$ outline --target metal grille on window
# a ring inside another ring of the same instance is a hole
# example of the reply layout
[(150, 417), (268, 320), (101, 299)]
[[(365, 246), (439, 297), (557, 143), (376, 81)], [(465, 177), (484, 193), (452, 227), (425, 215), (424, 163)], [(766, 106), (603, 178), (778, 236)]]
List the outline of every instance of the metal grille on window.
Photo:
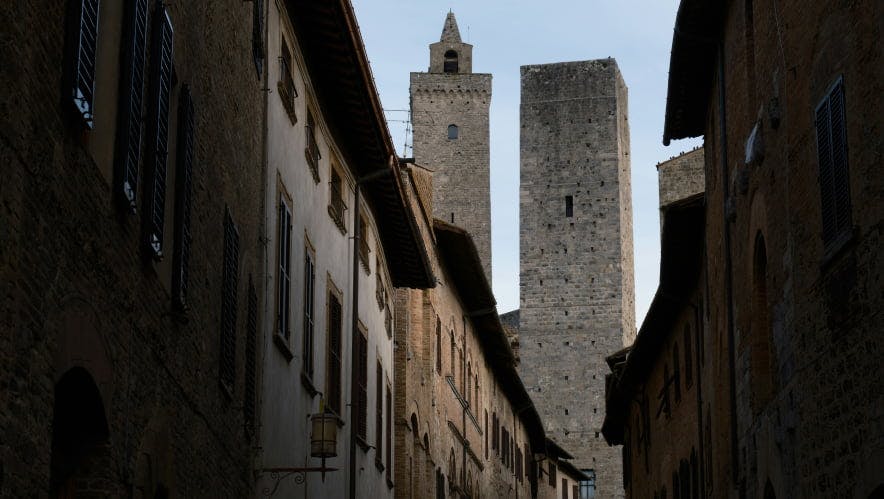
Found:
[(313, 343), (314, 333), (314, 295), (315, 269), (312, 256), (308, 250), (305, 257), (304, 274), (304, 314), (303, 363), (303, 369), (305, 374), (312, 379), (314, 370)]
[(357, 372), (357, 434), (363, 441), (367, 439), (367, 414), (368, 410), (367, 403), (367, 377), (368, 373), (367, 352), (367, 339), (362, 331), (357, 334), (357, 357), (355, 360)]
[(194, 147), (194, 108), (189, 86), (184, 85), (179, 96), (178, 129), (176, 183), (175, 236), (176, 244), (173, 255), (173, 294), (176, 306), (180, 309), (185, 309), (187, 305), (187, 298), (191, 235), (192, 178)]
[(844, 90), (843, 81), (839, 79), (816, 109), (816, 126), (820, 181), (823, 241), (828, 249), (850, 231), (852, 223), (844, 107)]
[(143, 101), (148, 1), (144, 0), (127, 1), (126, 18), (125, 58), (121, 71), (122, 84), (118, 112), (118, 128), (115, 158), (115, 176), (114, 181), (116, 196), (124, 207), (133, 213), (136, 211), (138, 172), (141, 150), (142, 115)]
[(258, 335), (257, 312), (258, 303), (256, 291), (250, 275), (249, 282), (246, 329), (246, 343), (245, 348), (246, 352), (244, 383), (244, 395), (243, 414), (246, 434), (250, 436), (254, 434), (255, 423), (256, 389), (257, 335)]
[(277, 251), (278, 265), (277, 314), (277, 333), (288, 341), (290, 338), (290, 309), (289, 305), (291, 278), (291, 241), (292, 219), (291, 211), (282, 194), (280, 194), (278, 213), (278, 246)]
[(153, 32), (153, 46), (151, 58), (151, 119), (149, 123), (147, 159), (145, 207), (143, 226), (146, 248), (154, 259), (161, 259), (163, 255), (165, 204), (165, 192), (167, 165), (170, 97), (173, 74), (173, 31), (170, 18), (162, 5), (158, 4)]
[(328, 343), (327, 366), (328, 371), (327, 376), (327, 405), (330, 410), (339, 415), (341, 414), (341, 342), (342, 310), (340, 302), (337, 297), (330, 293), (329, 295), (328, 316)]
[(235, 381), (235, 367), (237, 304), (238, 270), (239, 258), (239, 237), (237, 229), (231, 217), (229, 210), (225, 213), (224, 230), (223, 266), (222, 279), (222, 301), (220, 351), (220, 380), (223, 386), (232, 393)]
[(96, 58), (98, 38), (99, 14), (99, 0), (82, 0), (74, 3), (76, 11), (71, 14), (74, 20), (72, 36), (72, 53), (70, 57), (70, 68), (71, 78), (70, 89), (72, 101), (75, 110), (82, 121), (82, 125), (89, 129), (94, 129), (94, 105)]

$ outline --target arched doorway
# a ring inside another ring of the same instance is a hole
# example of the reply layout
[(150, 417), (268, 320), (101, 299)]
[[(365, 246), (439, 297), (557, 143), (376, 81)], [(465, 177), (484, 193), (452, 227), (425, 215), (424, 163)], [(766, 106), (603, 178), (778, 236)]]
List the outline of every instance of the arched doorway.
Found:
[(108, 446), (109, 433), (103, 400), (92, 376), (83, 367), (73, 367), (62, 375), (56, 385), (52, 429), (52, 445), (50, 487), (50, 497), (71, 498), (86, 493), (93, 497), (110, 497), (115, 494), (113, 490), (96, 490), (95, 484), (101, 483), (114, 484)]

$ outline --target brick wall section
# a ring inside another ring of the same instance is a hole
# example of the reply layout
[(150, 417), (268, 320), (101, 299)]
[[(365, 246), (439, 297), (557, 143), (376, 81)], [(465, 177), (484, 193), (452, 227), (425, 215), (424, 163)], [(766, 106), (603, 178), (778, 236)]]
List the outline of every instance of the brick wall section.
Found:
[[(882, 101), (880, 31), (884, 18), (880, 3), (869, 1), (844, 3), (755, 0), (751, 25), (743, 3), (730, 4), (724, 28), (727, 167), (722, 166), (718, 80), (713, 82), (706, 128), (707, 253), (713, 327), (726, 332), (724, 230), (731, 231), (733, 262), (738, 454), (740, 473), (732, 484), (748, 497), (759, 497), (769, 479), (778, 497), (866, 497), (880, 484), (884, 458), (884, 417), (880, 385), (882, 348), (880, 311), (884, 300), (880, 283), (884, 268), (880, 254), (884, 215), (882, 161)], [(819, 175), (814, 110), (836, 79), (843, 76), (853, 233), (849, 243), (834, 255), (826, 255), (823, 243)], [(772, 401), (754, 411), (749, 347), (753, 329), (753, 258), (757, 234), (764, 236), (767, 258), (767, 288), (774, 389)], [(749, 132), (760, 121), (764, 140), (764, 160), (747, 166), (744, 151)], [(775, 102), (782, 113), (778, 128), (771, 119)], [(722, 211), (730, 204), (734, 216), (726, 223)]]
[[(166, 4), (174, 26), (177, 85), (173, 89), (171, 139), (174, 143), (178, 91), (185, 82), (191, 86), (196, 108), (196, 121), (189, 310), (184, 321), (173, 313), (169, 289), (176, 158), (170, 152), (167, 188), (167, 257), (161, 264), (145, 263), (139, 251), (140, 217), (122, 213), (112, 201), (109, 178), (89, 148), (114, 130), (98, 129), (90, 133), (73, 132), (60, 105), (66, 2), (1, 3), (0, 14), (11, 22), (3, 33), (2, 59), (6, 61), (0, 84), (7, 95), (0, 118), (0, 155), (4, 178), (0, 185), (0, 276), (2, 299), (0, 346), (0, 497), (44, 496), (49, 492), (54, 383), (71, 367), (84, 367), (98, 384), (111, 436), (106, 447), (94, 452), (86, 484), (96, 497), (151, 496), (161, 480), (173, 496), (198, 496), (212, 489), (228, 496), (247, 497), (251, 494), (252, 443), (244, 436), (242, 411), (244, 334), (249, 275), (260, 275), (261, 166), (261, 88), (251, 56), (251, 4), (229, 0)], [(224, 206), (229, 206), (240, 235), (236, 380), (232, 399), (219, 388), (219, 344)]]
[[(635, 335), (632, 250), (632, 226), (626, 88), (614, 59), (522, 67), (520, 177), (520, 371), (544, 421), (548, 434), (574, 455), (577, 468), (596, 470), (599, 497), (622, 496), (620, 450), (608, 447), (599, 433), (604, 419), (605, 356), (621, 349)], [(573, 217), (566, 217), (565, 196), (573, 196)]]
[[(491, 75), (467, 73), (457, 74), (433, 73), (411, 73), (411, 117), (414, 131), (413, 140), (415, 162), (433, 169), (434, 216), (470, 231), (479, 251), (489, 282), (491, 281), (490, 157), (489, 126), (489, 109), (491, 98)], [(448, 140), (448, 126), (452, 124), (458, 126), (459, 135), (456, 140)]]

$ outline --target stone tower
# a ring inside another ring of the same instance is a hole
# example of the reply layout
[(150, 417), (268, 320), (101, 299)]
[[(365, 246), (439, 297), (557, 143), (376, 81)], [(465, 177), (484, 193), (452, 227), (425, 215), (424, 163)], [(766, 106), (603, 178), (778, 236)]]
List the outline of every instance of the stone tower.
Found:
[(631, 343), (635, 337), (632, 215), (626, 86), (614, 59), (588, 61), (526, 66), (521, 67), (520, 150), (520, 373), (545, 423), (548, 435), (575, 456), (574, 465), (583, 470), (594, 470), (598, 497), (623, 497), (620, 449), (609, 447), (600, 433), (605, 411), (605, 357)]
[(434, 216), (464, 228), (470, 233), (477, 247), (489, 282), (491, 282), (490, 158), (489, 147), (489, 110), (491, 95), (491, 75), (472, 73), (472, 45), (462, 42), (454, 15), (449, 11), (439, 42), (430, 44), (430, 64), (428, 72), (411, 72), (410, 79), (411, 116), (413, 126), (413, 150), (416, 163), (434, 169)]

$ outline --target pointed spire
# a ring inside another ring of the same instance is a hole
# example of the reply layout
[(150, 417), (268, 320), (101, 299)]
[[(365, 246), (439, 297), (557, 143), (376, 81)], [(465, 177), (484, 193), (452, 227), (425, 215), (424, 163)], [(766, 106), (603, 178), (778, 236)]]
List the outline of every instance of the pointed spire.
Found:
[(462, 43), (462, 42), (455, 17), (451, 10), (447, 15), (441, 36), (439, 41), (446, 42)]

